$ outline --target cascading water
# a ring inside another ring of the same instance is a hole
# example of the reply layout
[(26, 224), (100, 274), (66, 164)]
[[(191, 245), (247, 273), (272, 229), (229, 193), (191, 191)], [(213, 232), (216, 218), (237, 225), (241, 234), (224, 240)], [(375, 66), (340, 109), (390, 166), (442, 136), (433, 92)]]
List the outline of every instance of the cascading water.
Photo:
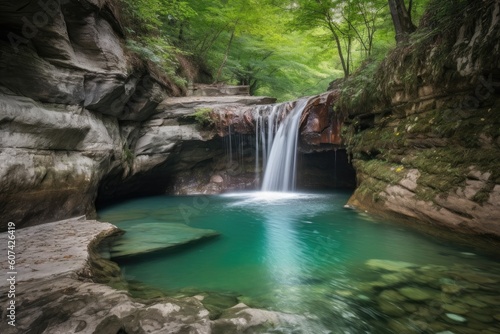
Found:
[[(299, 125), (302, 113), (307, 104), (309, 99), (302, 99), (297, 102), (295, 106), (280, 125), (273, 140), (272, 136), (268, 136), (268, 141), (272, 141), (272, 146), (268, 154), (267, 163), (265, 169), (264, 177), (261, 189), (264, 191), (291, 191), (295, 189), (295, 185), (298, 131)], [(268, 127), (274, 127), (274, 109), (268, 120)], [(270, 135), (273, 130), (269, 129)]]

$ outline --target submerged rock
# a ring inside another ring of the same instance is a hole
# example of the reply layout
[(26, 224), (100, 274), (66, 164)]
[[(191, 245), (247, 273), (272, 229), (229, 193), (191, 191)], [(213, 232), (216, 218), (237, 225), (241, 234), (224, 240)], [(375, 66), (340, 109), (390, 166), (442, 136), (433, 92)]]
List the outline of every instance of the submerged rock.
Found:
[(397, 305), (399, 304), (386, 300), (381, 299), (379, 303), (380, 310), (385, 314), (389, 316), (400, 317), (406, 314), (406, 311), (402, 308)]
[(444, 309), (444, 310), (450, 313), (463, 315), (468, 313), (469, 310), (467, 306), (462, 304), (446, 304), (441, 307)]
[(460, 273), (455, 273), (455, 275), (471, 283), (480, 284), (496, 284), (500, 281), (500, 277), (492, 275), (488, 275), (476, 272), (458, 272)]
[(111, 257), (115, 259), (136, 256), (163, 250), (170, 249), (184, 245), (214, 237), (220, 235), (217, 231), (206, 229), (197, 229), (184, 224), (174, 223), (143, 223), (126, 228), (127, 233), (112, 245), (111, 252)]
[(454, 322), (463, 323), (467, 321), (467, 319), (459, 315), (451, 313), (445, 313), (446, 317)]
[(441, 290), (446, 293), (449, 294), (456, 294), (460, 293), (463, 289), (461, 286), (454, 284), (444, 284), (441, 286)]
[(422, 289), (410, 287), (405, 287), (398, 290), (398, 292), (402, 295), (414, 301), (424, 301), (432, 299), (432, 295), (428, 292)]
[(216, 319), (220, 317), (224, 310), (232, 307), (238, 304), (238, 300), (237, 296), (228, 294), (214, 293), (204, 293), (200, 295), (199, 294), (197, 299), (201, 301), (204, 306), (210, 313), (209, 315), (210, 319)]
[(479, 301), (489, 304), (489, 305), (500, 306), (500, 296), (484, 295), (480, 295), (476, 297)]
[(471, 295), (460, 298), (462, 299), (461, 300), (461, 301), (473, 307), (482, 308), (486, 307), (487, 305), (487, 304), (478, 300)]
[(396, 274), (390, 273), (392, 274), (385, 274), (381, 276), (381, 278), (383, 281), (388, 283), (394, 285), (405, 282), (409, 279), (405, 276), (407, 275)]
[(385, 290), (378, 296), (382, 299), (388, 300), (394, 302), (398, 302), (405, 301), (406, 299), (406, 298), (397, 292), (393, 290)]
[(476, 320), (483, 323), (490, 323), (494, 322), (494, 318), (491, 316), (485, 314), (475, 313), (470, 313), (466, 314), (472, 319)]
[(411, 263), (400, 261), (395, 261), (379, 259), (371, 259), (366, 262), (367, 266), (372, 269), (384, 270), (394, 272), (398, 272), (403, 271), (406, 269), (417, 267), (417, 265)]

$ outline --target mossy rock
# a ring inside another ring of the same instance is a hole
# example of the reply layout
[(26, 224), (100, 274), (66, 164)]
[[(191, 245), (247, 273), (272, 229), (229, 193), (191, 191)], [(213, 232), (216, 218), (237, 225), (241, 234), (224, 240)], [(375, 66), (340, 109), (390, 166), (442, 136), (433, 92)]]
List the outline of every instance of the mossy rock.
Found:
[(238, 299), (236, 295), (216, 293), (207, 293), (201, 301), (204, 306), (209, 312), (209, 316), (212, 320), (216, 319), (220, 317), (224, 310), (231, 308), (239, 303)]
[(422, 289), (413, 287), (406, 287), (398, 289), (398, 292), (405, 297), (411, 300), (418, 302), (422, 302), (433, 299), (435, 294), (432, 292), (426, 289)]

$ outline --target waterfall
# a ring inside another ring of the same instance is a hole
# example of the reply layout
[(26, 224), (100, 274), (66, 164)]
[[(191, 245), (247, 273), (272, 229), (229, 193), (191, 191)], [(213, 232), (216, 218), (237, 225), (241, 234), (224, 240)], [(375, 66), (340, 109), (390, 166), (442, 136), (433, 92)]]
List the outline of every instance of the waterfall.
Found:
[[(300, 99), (280, 125), (274, 137), (272, 135), (275, 131), (275, 114), (277, 109), (273, 109), (268, 119), (268, 146), (272, 140), (272, 145), (268, 152), (267, 163), (265, 169), (264, 177), (261, 190), (266, 191), (290, 191), (295, 189), (296, 166), (297, 154), (298, 130), (302, 113), (308, 102), (308, 99)], [(263, 132), (261, 125), (259, 130)], [(257, 131), (256, 135), (258, 138), (259, 134)]]
[(233, 161), (232, 141), (232, 132), (231, 125), (229, 125), (228, 127), (228, 131), (229, 149), (229, 166), (231, 166)]
[(256, 180), (258, 180), (260, 175), (259, 171), (260, 167), (259, 156), (259, 135), (261, 131), (260, 129), (260, 125), (262, 117), (260, 114), (260, 108), (258, 108), (257, 111), (257, 115), (255, 116), (256, 128), (255, 145), (256, 149), (255, 158), (255, 176)]

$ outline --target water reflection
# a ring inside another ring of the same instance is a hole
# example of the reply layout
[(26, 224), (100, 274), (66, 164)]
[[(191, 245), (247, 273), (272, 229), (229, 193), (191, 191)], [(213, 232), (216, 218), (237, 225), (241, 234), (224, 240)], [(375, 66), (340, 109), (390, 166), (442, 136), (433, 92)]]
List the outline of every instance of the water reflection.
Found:
[(263, 214), (264, 223), (265, 253), (265, 261), (267, 270), (274, 281), (286, 285), (300, 280), (301, 274), (304, 267), (305, 256), (302, 251), (301, 242), (297, 235), (296, 226), (296, 222), (297, 212), (286, 206), (274, 206), (270, 210), (266, 210)]
[[(182, 291), (186, 288), (235, 294), (240, 302), (253, 306), (310, 316), (333, 333), (389, 333), (438, 332), (468, 333), (474, 330), (496, 333), (500, 331), (500, 298), (498, 291), (500, 280), (500, 266), (496, 262), (464, 249), (436, 242), (419, 234), (369, 219), (343, 207), (349, 194), (314, 194), (254, 193), (211, 197), (209, 205), (198, 213), (191, 215), (189, 225), (193, 227), (214, 229), (223, 234), (216, 241), (199, 245), (167, 256), (151, 258), (139, 263), (133, 262), (121, 264), (127, 273), (148, 283), (169, 290)], [(110, 221), (125, 229), (130, 225), (151, 221), (160, 222), (163, 216), (166, 223), (175, 221), (175, 209), (184, 199), (190, 206), (194, 198), (164, 198), (160, 200), (131, 202), (116, 209), (101, 212), (103, 219)], [(165, 202), (173, 203), (167, 210)]]

